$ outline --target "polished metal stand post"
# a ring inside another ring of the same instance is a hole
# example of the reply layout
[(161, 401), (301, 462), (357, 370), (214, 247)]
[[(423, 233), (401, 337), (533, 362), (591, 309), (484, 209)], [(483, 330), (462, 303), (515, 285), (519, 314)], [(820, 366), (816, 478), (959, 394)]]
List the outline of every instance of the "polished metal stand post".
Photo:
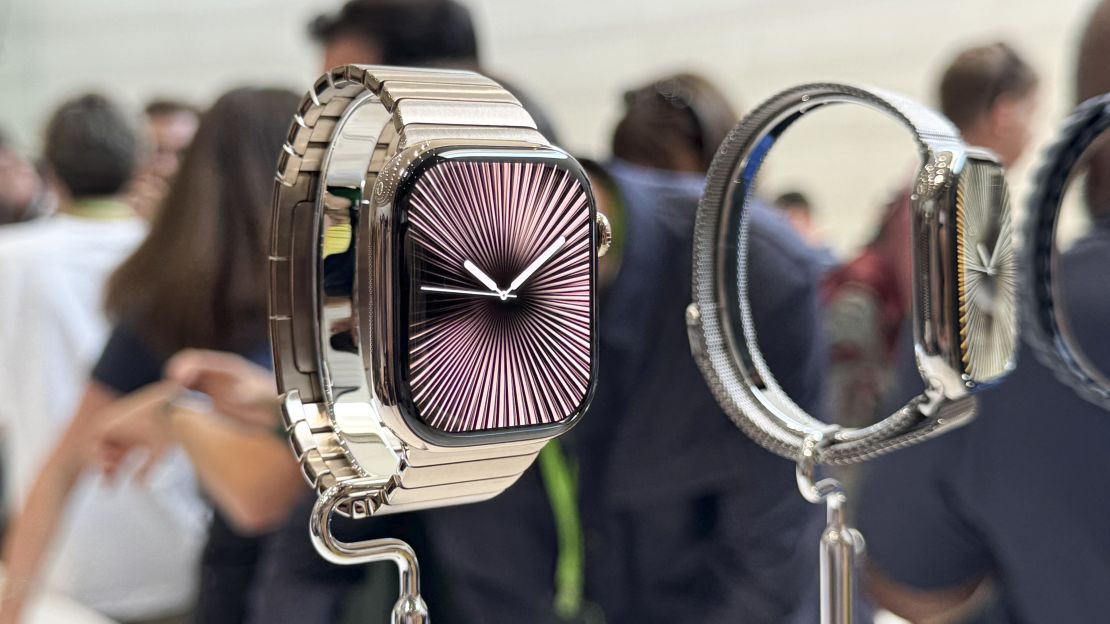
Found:
[(361, 487), (351, 481), (328, 490), (317, 500), (310, 518), (310, 532), (313, 544), (320, 555), (330, 562), (341, 565), (353, 565), (390, 560), (397, 566), (399, 574), (399, 597), (392, 610), (392, 624), (429, 624), (428, 608), (420, 594), (419, 565), (414, 550), (405, 542), (398, 539), (386, 538), (352, 542), (341, 541), (331, 534), (331, 515), (340, 504), (373, 494), (374, 488)]
[(809, 436), (805, 439), (796, 469), (797, 483), (802, 496), (811, 503), (825, 503), (827, 508), (827, 524), (821, 536), (820, 545), (820, 624), (853, 624), (856, 610), (857, 592), (857, 558), (863, 555), (865, 547), (863, 536), (855, 529), (848, 525), (845, 516), (846, 497), (841, 482), (832, 478), (825, 478), (814, 483), (817, 451), (822, 441), (819, 436)]

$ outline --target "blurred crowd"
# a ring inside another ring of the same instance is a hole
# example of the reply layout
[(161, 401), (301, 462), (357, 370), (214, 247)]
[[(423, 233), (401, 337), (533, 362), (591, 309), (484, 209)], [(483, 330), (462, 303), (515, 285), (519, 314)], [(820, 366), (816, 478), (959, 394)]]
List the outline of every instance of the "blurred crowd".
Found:
[[(115, 621), (141, 623), (315, 623), (385, 621), (397, 590), (389, 566), (337, 566), (320, 559), (308, 540), (308, 515), (316, 494), (304, 483), (280, 427), (266, 326), (267, 260), (274, 165), (300, 97), (284, 90), (248, 84), (207, 105), (159, 99), (138, 116), (108, 97), (89, 92), (59, 104), (45, 125), (39, 153), (31, 159), (0, 134), (0, 413), (6, 518), (0, 624), (22, 622), (40, 591), (60, 593)], [(504, 494), (488, 502), (356, 521), (337, 519), (335, 531), (350, 540), (389, 536), (409, 540), (420, 556), (426, 596), (437, 623), (815, 622), (817, 618), (817, 542), (825, 514), (798, 495), (793, 465), (745, 438), (716, 404), (690, 355), (683, 310), (689, 300), (693, 221), (709, 163), (740, 114), (716, 85), (695, 73), (674, 73), (628, 87), (606, 161), (582, 160), (615, 239), (599, 271), (600, 382), (587, 417)], [(982, 397), (978, 420), (937, 440), (879, 459), (852, 476), (854, 515), (869, 543), (864, 597), (871, 605), (922, 622), (1102, 622), (1110, 606), (1110, 509), (1090, 482), (1110, 473), (1100, 442), (1110, 438), (1110, 416), (1081, 401), (1024, 352), (1015, 375)], [(922, 389), (912, 358), (909, 179), (894, 180), (879, 226), (855, 257), (838, 258), (822, 240), (820, 207), (800, 189), (756, 201), (751, 224), (750, 291), (763, 354), (785, 390), (808, 412), (853, 427), (884, 417)], [(469, 10), (452, 0), (352, 0), (307, 25), (321, 52), (321, 69), (350, 63), (483, 68)], [(1042, 96), (1036, 71), (1009, 43), (985, 42), (950, 58), (933, 101), (970, 143), (990, 150), (1008, 167), (1027, 155)], [(1110, 314), (1110, 295), (1101, 274), (1110, 256), (1110, 160), (1102, 151), (1090, 159), (1086, 203), (1093, 226), (1064, 258), (1070, 318), (1091, 359), (1110, 371), (1110, 346), (1099, 326)], [(1110, 0), (1093, 9), (1075, 51), (1075, 101), (1110, 90)], [(559, 137), (539, 103), (508, 84), (554, 144)], [(569, 481), (574, 497), (553, 495)]]

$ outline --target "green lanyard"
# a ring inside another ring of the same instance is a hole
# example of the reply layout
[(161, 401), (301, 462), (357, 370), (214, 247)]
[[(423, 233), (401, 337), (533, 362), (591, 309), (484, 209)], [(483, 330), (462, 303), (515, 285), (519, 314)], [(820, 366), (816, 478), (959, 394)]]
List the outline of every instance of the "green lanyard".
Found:
[(578, 507), (578, 491), (577, 468), (567, 457), (557, 438), (547, 444), (540, 453), (538, 460), (541, 474), (553, 512), (557, 532), (558, 548), (555, 575), (554, 611), (561, 618), (567, 620), (578, 617), (583, 610), (584, 576), (584, 543)]
[(101, 221), (113, 221), (133, 218), (137, 215), (132, 207), (120, 201), (104, 199), (84, 200), (76, 201), (61, 211), (64, 213), (77, 218)]

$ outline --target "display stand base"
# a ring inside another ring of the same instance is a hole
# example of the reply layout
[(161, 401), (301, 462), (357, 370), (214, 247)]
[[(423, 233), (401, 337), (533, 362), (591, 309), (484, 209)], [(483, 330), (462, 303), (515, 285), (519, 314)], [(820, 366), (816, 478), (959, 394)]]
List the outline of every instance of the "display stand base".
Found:
[(387, 538), (350, 542), (339, 540), (331, 532), (331, 517), (336, 508), (346, 501), (363, 497), (372, 493), (353, 484), (344, 484), (327, 491), (319, 498), (314, 506), (310, 520), (310, 534), (314, 547), (323, 558), (338, 565), (355, 565), (373, 562), (390, 561), (397, 566), (399, 574), (399, 597), (392, 610), (391, 624), (429, 624), (428, 608), (420, 594), (419, 566), (414, 550), (405, 542), (399, 539)]
[(857, 580), (857, 559), (863, 555), (865, 548), (863, 536), (855, 529), (848, 525), (845, 515), (846, 497), (841, 483), (832, 477), (815, 481), (816, 456), (822, 440), (816, 436), (808, 436), (804, 442), (796, 469), (798, 487), (803, 497), (815, 504), (825, 503), (827, 511), (827, 524), (820, 539), (820, 624), (855, 624), (858, 585)]

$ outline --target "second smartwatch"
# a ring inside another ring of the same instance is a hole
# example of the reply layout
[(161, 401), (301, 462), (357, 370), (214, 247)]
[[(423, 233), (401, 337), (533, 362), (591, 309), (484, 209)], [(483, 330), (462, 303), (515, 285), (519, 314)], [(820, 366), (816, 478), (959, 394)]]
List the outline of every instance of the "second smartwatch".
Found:
[[(758, 106), (729, 134), (712, 162), (696, 221), (692, 304), (687, 315), (692, 350), (715, 396), (736, 423), (755, 441), (784, 457), (834, 464), (853, 463), (931, 437), (974, 416), (974, 392), (1003, 378), (1012, 368), (1018, 336), (1015, 303), (1017, 281), (1014, 249), (1011, 241), (1010, 202), (1002, 168), (992, 154), (967, 147), (950, 121), (902, 96), (882, 90), (834, 83), (800, 85), (779, 93)], [(893, 117), (914, 133), (921, 159), (911, 192), (913, 271), (913, 312), (915, 356), (927, 390), (890, 416), (866, 428), (848, 428), (825, 423), (802, 410), (781, 389), (760, 352), (749, 299), (748, 240), (752, 194), (761, 165), (776, 141), (794, 122), (818, 110), (844, 103), (863, 105)]]

